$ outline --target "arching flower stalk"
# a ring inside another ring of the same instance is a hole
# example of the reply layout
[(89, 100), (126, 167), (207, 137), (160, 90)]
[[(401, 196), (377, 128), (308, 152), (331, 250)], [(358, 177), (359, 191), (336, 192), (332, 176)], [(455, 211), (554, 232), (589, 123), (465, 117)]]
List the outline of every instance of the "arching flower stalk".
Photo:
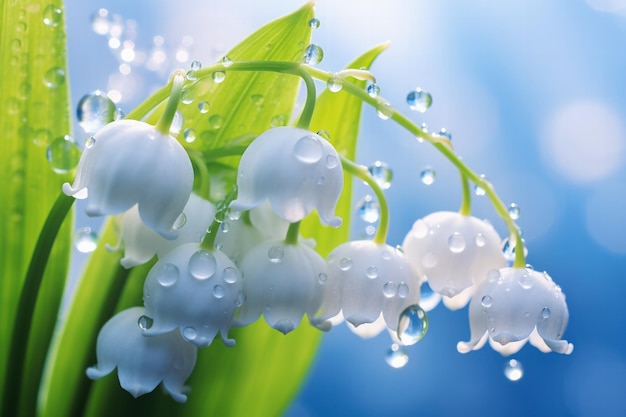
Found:
[(85, 142), (85, 149), (79, 161), (76, 177), (72, 185), (66, 182), (63, 186), (63, 192), (78, 199), (87, 199), (86, 212), (88, 216), (99, 216), (121, 214), (137, 204), (140, 217), (144, 224), (167, 239), (174, 239), (177, 235), (175, 225), (189, 198), (193, 183), (193, 169), (186, 151), (169, 133), (170, 125), (180, 97), (185, 73), (174, 73), (170, 100), (156, 127), (138, 120), (120, 120), (112, 122), (105, 126)]
[(187, 389), (183, 384), (192, 372), (196, 361), (197, 351), (195, 346), (187, 342), (175, 331), (152, 337), (145, 337), (141, 328), (142, 320), (145, 320), (143, 307), (134, 307), (119, 313), (109, 320), (102, 328), (98, 336), (97, 345), (97, 365), (88, 368), (86, 372), (88, 377), (92, 379), (98, 379), (107, 375), (117, 367), (120, 385), (135, 397), (145, 394), (154, 390), (158, 384), (162, 382), (165, 389), (177, 402), (184, 402), (188, 399), (185, 393)]

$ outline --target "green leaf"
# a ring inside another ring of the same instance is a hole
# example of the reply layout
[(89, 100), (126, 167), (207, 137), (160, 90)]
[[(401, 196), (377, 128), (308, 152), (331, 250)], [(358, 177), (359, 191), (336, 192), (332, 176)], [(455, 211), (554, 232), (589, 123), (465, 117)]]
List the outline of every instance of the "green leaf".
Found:
[[(311, 131), (326, 130), (330, 135), (330, 141), (339, 153), (351, 160), (355, 160), (356, 148), (363, 101), (345, 91), (332, 92), (326, 89), (318, 98), (311, 125)], [(343, 190), (335, 212), (344, 219), (340, 228), (319, 227), (319, 221), (317, 216), (310, 217), (304, 220), (301, 227), (301, 233), (305, 236), (314, 237), (317, 242), (316, 250), (323, 256), (327, 255), (338, 243), (342, 243), (348, 240), (350, 235), (350, 220), (352, 212), (352, 178), (346, 175)], [(388, 42), (377, 46), (368, 51), (349, 64), (347, 68), (354, 69), (369, 68), (378, 55), (387, 48)], [(366, 81), (357, 81), (356, 83), (365, 89)]]
[[(64, 176), (54, 173), (46, 159), (46, 148), (55, 138), (62, 138), (70, 132), (68, 96), (68, 87), (65, 81), (66, 65), (64, 20), (61, 2), (34, 0), (27, 5), (16, 2), (3, 2), (0, 8), (0, 38), (3, 46), (0, 50), (0, 64), (4, 70), (0, 85), (2, 96), (0, 103), (0, 129), (3, 135), (0, 145), (0, 192), (3, 196), (0, 212), (2, 232), (0, 236), (0, 273), (3, 278), (0, 285), (0, 393), (4, 393), (1, 407), (12, 407), (20, 401), (24, 407), (20, 414), (32, 414), (41, 372), (49, 341), (52, 335), (67, 273), (71, 226), (69, 221), (62, 227), (46, 268), (41, 289), (36, 295), (36, 309), (26, 309), (33, 313), (32, 332), (27, 322), (20, 322), (15, 331), (16, 314), (26, 272), (41, 228), (60, 191)], [(23, 362), (9, 359), (9, 345), (21, 337), (29, 337), (27, 350), (19, 349), (25, 360), (24, 373), (18, 371)], [(8, 385), (5, 380), (10, 369), (16, 369), (21, 376), (21, 383), (12, 375)], [(25, 395), (20, 399), (16, 393), (20, 387)], [(62, 154), (59, 161), (68, 162)]]

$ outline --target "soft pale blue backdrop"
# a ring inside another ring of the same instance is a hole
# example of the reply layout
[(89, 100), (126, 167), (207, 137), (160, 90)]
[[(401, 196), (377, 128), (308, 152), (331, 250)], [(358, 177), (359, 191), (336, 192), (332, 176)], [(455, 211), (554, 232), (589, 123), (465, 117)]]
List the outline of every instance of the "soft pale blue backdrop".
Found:
[[(508, 2), (493, 0), (346, 1), (318, 0), (317, 13), (322, 25), (314, 33), (314, 41), (324, 47), (323, 69), (336, 70), (373, 45), (390, 39), (393, 43), (373, 67), (383, 94), (392, 104), (411, 113), (405, 102), (406, 93), (418, 86), (433, 93), (433, 107), (424, 114), (412, 113), (413, 118), (437, 130), (443, 126), (452, 132), (456, 151), (474, 168), (488, 176), (507, 203), (516, 202), (521, 208), (520, 223), (529, 247), (528, 261), (537, 269), (547, 270), (567, 295), (571, 318), (565, 337), (576, 345), (573, 355), (543, 354), (528, 346), (514, 357), (524, 365), (524, 377), (513, 383), (502, 374), (506, 359), (487, 348), (463, 356), (456, 352), (456, 341), (469, 339), (467, 311), (450, 312), (441, 307), (430, 313), (431, 328), (426, 338), (408, 350), (411, 359), (403, 369), (393, 369), (383, 360), (390, 341), (386, 335), (364, 342), (342, 326), (325, 336), (317, 359), (299, 397), (288, 412), (287, 417), (350, 416), (544, 416), (609, 417), (626, 416), (626, 352), (623, 347), (626, 307), (623, 301), (626, 288), (626, 82), (626, 0), (531, 0)], [(121, 107), (128, 110), (164, 80), (173, 67), (188, 67), (192, 60), (212, 61), (259, 26), (302, 5), (296, 0), (251, 1), (89, 1), (67, 0), (66, 13), (69, 35), (69, 59), (73, 106), (87, 92), (97, 89), (117, 92)], [(458, 174), (426, 144), (421, 144), (393, 124), (378, 119), (372, 109), (365, 109), (358, 162), (387, 161), (394, 169), (394, 183), (387, 193), (392, 209), (390, 244), (399, 244), (414, 220), (435, 210), (455, 210), (459, 204)], [(133, 40), (136, 56), (123, 58), (122, 48), (110, 49), (107, 38), (92, 31), (91, 16), (101, 7), (121, 16), (123, 39)], [(152, 60), (153, 71), (146, 69), (156, 36), (162, 36), (168, 61), (160, 67)], [(489, 218), (502, 234), (504, 228), (484, 199), (475, 200), (475, 215)], [(420, 170), (428, 164), (436, 170), (436, 181), (428, 187), (419, 181)], [(355, 222), (355, 236), (361, 234), (365, 224)], [(78, 226), (89, 224), (81, 216)]]

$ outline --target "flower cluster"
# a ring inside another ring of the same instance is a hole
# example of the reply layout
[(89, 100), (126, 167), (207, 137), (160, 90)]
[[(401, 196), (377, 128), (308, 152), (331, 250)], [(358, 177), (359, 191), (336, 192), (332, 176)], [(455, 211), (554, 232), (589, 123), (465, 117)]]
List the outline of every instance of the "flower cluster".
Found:
[[(388, 329), (395, 344), (414, 344), (426, 331), (424, 310), (419, 306), (422, 286), (429, 285), (450, 309), (460, 309), (469, 302), (471, 341), (457, 344), (461, 353), (480, 348), (489, 340), (492, 347), (503, 354), (515, 353), (527, 340), (541, 350), (570, 354), (573, 345), (561, 340), (568, 318), (565, 297), (549, 276), (527, 268), (521, 255), (511, 267), (501, 250), (501, 239), (490, 223), (471, 216), (467, 210), (433, 213), (415, 222), (399, 248), (386, 243), (389, 213), (384, 204), (378, 232), (372, 240), (351, 240), (336, 246), (325, 259), (315, 249), (316, 242), (300, 235), (300, 222), (316, 211), (323, 226), (339, 227), (343, 221), (335, 213), (347, 172), (369, 184), (382, 202), (385, 194), (366, 169), (343, 157), (326, 138), (301, 127), (279, 126), (261, 133), (243, 151), (236, 173), (237, 195), (216, 202), (191, 192), (195, 176), (187, 152), (167, 131), (177, 105), (167, 106), (157, 127), (139, 121), (123, 120), (110, 123), (90, 138), (81, 159), (74, 185), (64, 184), (63, 191), (78, 198), (87, 198), (87, 215), (121, 215), (119, 247), (125, 250), (120, 264), (128, 269), (157, 257), (144, 282), (143, 305), (118, 313), (101, 330), (97, 344), (98, 364), (87, 371), (89, 378), (100, 378), (117, 367), (121, 386), (135, 396), (151, 391), (161, 382), (175, 401), (186, 401), (183, 384), (193, 369), (198, 349), (209, 346), (218, 334), (228, 347), (236, 343), (228, 337), (230, 328), (250, 325), (262, 316), (268, 325), (286, 335), (300, 325), (305, 314), (312, 325), (325, 331), (345, 320), (355, 333), (368, 338)], [(184, 80), (175, 76), (169, 102), (177, 103)], [(514, 233), (512, 237), (521, 246), (521, 237)], [(228, 211), (231, 215), (227, 224), (222, 219)]]

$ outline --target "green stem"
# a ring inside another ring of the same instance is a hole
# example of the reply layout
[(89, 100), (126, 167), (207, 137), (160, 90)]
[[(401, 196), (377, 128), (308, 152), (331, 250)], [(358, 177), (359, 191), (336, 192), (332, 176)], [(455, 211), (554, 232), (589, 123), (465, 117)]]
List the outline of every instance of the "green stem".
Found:
[(197, 168), (199, 180), (199, 187), (197, 193), (200, 196), (206, 199), (208, 199), (210, 195), (210, 175), (207, 167), (202, 157), (194, 151), (188, 151), (189, 157), (195, 167)]
[(373, 240), (376, 244), (381, 245), (386, 243), (389, 226), (389, 210), (387, 201), (383, 191), (379, 184), (371, 175), (367, 167), (355, 163), (342, 155), (341, 158), (343, 169), (355, 177), (358, 178), (368, 184), (374, 192), (378, 200), (380, 207), (380, 215), (379, 226)]
[[(369, 96), (365, 90), (351, 82), (346, 80), (343, 85), (343, 89), (361, 100), (377, 109), (384, 105), (389, 118), (414, 135), (429, 142), (447, 158), (460, 172), (466, 178), (485, 190), (486, 194), (492, 203), (494, 209), (504, 222), (511, 236), (515, 241), (516, 252), (513, 268), (524, 268), (526, 264), (524, 252), (524, 245), (519, 229), (509, 214), (507, 208), (495, 191), (491, 183), (474, 172), (455, 154), (447, 139), (437, 135), (429, 135), (405, 116), (386, 103), (383, 99), (378, 97), (374, 98)], [(313, 67), (306, 67), (307, 72), (313, 77), (326, 83), (333, 74)]]
[(462, 198), (462, 203), (460, 208), (459, 213), (465, 216), (469, 216), (471, 213), (471, 195), (469, 181), (465, 175), (461, 174), (462, 188), (463, 197)]
[(0, 415), (5, 416), (16, 416), (22, 383), (22, 377), (24, 373), (25, 359), (29, 335), (31, 331), (33, 316), (37, 299), (48, 260), (59, 230), (75, 199), (71, 197), (61, 193), (55, 202), (47, 217), (39, 236), (27, 271), (22, 289), (14, 322), (5, 377), (2, 409)]
[(301, 223), (301, 221), (296, 221), (298, 222), (290, 223), (290, 225), (289, 225), (285, 240), (285, 244), (290, 245), (297, 245), (299, 236), (299, 231)]
[(186, 78), (184, 72), (179, 70), (173, 74), (171, 78), (172, 82), (172, 85), (169, 99), (164, 110), (159, 119), (156, 126), (157, 131), (165, 135), (169, 135), (170, 128), (176, 112), (182, 93), (182, 89)]
[(306, 71), (299, 67), (299, 74), (302, 78), (305, 84), (307, 93), (305, 105), (298, 121), (297, 126), (299, 128), (309, 130), (310, 125), (312, 117), (314, 112), (316, 101), (316, 91), (315, 84), (313, 79)]

